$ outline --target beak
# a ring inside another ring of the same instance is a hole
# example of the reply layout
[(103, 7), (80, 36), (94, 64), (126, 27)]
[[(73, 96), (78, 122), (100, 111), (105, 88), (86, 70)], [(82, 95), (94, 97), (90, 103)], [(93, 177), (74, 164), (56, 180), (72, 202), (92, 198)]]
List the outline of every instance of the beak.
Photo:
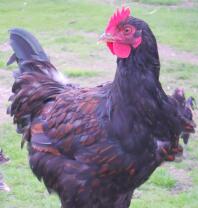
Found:
[(110, 34), (108, 33), (104, 33), (99, 37), (98, 42), (99, 43), (104, 43), (111, 42), (115, 42), (115, 38)]

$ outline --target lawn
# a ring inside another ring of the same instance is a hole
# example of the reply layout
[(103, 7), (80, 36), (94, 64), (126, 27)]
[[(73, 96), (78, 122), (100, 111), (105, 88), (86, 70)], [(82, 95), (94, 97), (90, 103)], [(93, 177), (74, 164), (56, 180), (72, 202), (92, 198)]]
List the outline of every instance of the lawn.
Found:
[[(0, 192), (0, 208), (51, 208), (60, 207), (60, 203), (56, 195), (49, 196), (43, 184), (39, 182), (33, 175), (29, 169), (26, 149), (20, 150), (20, 136), (16, 134), (15, 129), (10, 119), (5, 114), (6, 108), (8, 104), (7, 100), (12, 82), (12, 71), (17, 66), (5, 67), (6, 62), (11, 52), (5, 43), (8, 39), (8, 29), (14, 27), (22, 27), (27, 29), (34, 33), (43, 45), (50, 57), (52, 61), (71, 81), (85, 86), (87, 85), (92, 86), (112, 79), (115, 71), (115, 58), (110, 55), (105, 46), (96, 44), (98, 37), (104, 30), (108, 19), (112, 12), (117, 6), (107, 1), (90, 1), (86, 0), (80, 1), (74, 0), (70, 1), (66, 0), (45, 0), (41, 1), (35, 0), (12, 0), (14, 1), (1, 0), (0, 5), (0, 121), (0, 146), (10, 158), (11, 162), (4, 166), (0, 166), (0, 172), (3, 173), (5, 181), (11, 188), (11, 192), (8, 193)], [(161, 207), (166, 208), (198, 208), (198, 134), (196, 133), (192, 138), (189, 145), (185, 149), (185, 158), (181, 161), (165, 164), (157, 170), (147, 182), (136, 191), (132, 202), (131, 207), (136, 208), (157, 208)], [(177, 53), (188, 52), (196, 57), (198, 54), (198, 6), (188, 7), (180, 6), (183, 0), (142, 0), (140, 1), (126, 1), (127, 5), (131, 7), (133, 15), (143, 19), (148, 22), (157, 38), (158, 43), (168, 46)], [(174, 60), (170, 60), (165, 57), (161, 57), (162, 68), (161, 69), (161, 79), (163, 86), (168, 93), (172, 93), (173, 89), (178, 86), (184, 87), (188, 96), (194, 96), (198, 101), (198, 66), (185, 59), (179, 59), (175, 55)]]
[(148, 4), (161, 5), (177, 5), (182, 2), (184, 1), (180, 0), (137, 0), (137, 2)]

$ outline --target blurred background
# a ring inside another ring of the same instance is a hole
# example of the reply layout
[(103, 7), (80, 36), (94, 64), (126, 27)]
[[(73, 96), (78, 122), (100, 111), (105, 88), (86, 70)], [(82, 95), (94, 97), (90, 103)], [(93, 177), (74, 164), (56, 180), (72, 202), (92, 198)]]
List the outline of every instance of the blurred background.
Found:
[[(0, 147), (10, 159), (9, 163), (5, 165), (0, 165), (0, 172), (3, 176), (4, 180), (11, 190), (10, 192), (6, 192), (0, 191), (0, 208), (51, 208), (60, 207), (59, 199), (54, 195), (49, 196), (43, 184), (38, 182), (29, 169), (26, 149), (20, 150), (20, 136), (15, 133), (15, 128), (12, 124), (12, 120), (6, 115), (6, 110), (13, 80), (12, 75), (12, 71), (16, 68), (16, 64), (6, 68), (6, 62), (12, 53), (8, 43), (8, 29), (15, 27), (21, 27), (29, 30), (37, 37), (50, 57), (53, 64), (68, 77), (71, 82), (85, 86), (92, 86), (112, 80), (115, 72), (116, 60), (104, 45), (98, 45), (97, 40), (99, 36), (104, 30), (109, 18), (114, 10), (124, 4), (131, 8), (133, 16), (143, 19), (149, 24), (157, 39), (161, 62), (161, 74), (160, 79), (166, 92), (171, 94), (176, 87), (184, 87), (187, 96), (192, 96), (198, 101), (198, 0), (139, 0), (135, 1), (103, 0), (41, 0), (0, 0)], [(185, 149), (183, 157), (179, 159), (175, 162), (163, 164), (152, 176), (149, 181), (139, 188), (135, 193), (133, 203), (130, 207), (136, 208), (198, 208), (198, 135), (197, 133), (192, 136), (188, 145)], [(194, 112), (197, 123), (198, 122), (196, 109)]]

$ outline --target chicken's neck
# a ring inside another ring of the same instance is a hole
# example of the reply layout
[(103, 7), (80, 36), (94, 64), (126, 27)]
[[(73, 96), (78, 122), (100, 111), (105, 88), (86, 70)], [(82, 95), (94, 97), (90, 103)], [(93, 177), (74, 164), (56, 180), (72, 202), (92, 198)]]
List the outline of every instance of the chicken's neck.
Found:
[(144, 31), (144, 33), (141, 45), (138, 48), (134, 49), (133, 48), (129, 57), (124, 59), (119, 57), (117, 60), (117, 69), (115, 77), (113, 84), (113, 89), (114, 93), (113, 93), (115, 97), (125, 103), (131, 104), (135, 103), (141, 99), (146, 101), (148, 98), (148, 94), (156, 93), (156, 88), (160, 88), (161, 92), (162, 91), (159, 79), (160, 64), (158, 52), (157, 45), (155, 38), (152, 33), (148, 31)]
[[(159, 74), (160, 64), (156, 45), (156, 48), (151, 48), (147, 50), (143, 47), (133, 51), (128, 59), (124, 59), (118, 58), (117, 63), (117, 69), (110, 93), (111, 125), (114, 132), (120, 138), (123, 145), (130, 153), (135, 149), (143, 152), (142, 145), (146, 148), (150, 145), (147, 144), (154, 141), (154, 137), (160, 138), (166, 138), (166, 140), (171, 140), (174, 134), (178, 134), (180, 130), (180, 124), (179, 117), (177, 117), (177, 108), (171, 98), (167, 96), (163, 90), (159, 81)], [(136, 138), (130, 143), (129, 137), (136, 135)]]
[(112, 89), (112, 98), (117, 104), (117, 100), (121, 105), (126, 105), (124, 106), (137, 104), (143, 102), (145, 106), (150, 104), (146, 102), (152, 100), (156, 101), (157, 95), (158, 93), (162, 93), (165, 99), (166, 95), (164, 94), (159, 81), (159, 74), (160, 64), (159, 60), (158, 53), (154, 51), (142, 51), (145, 49), (141, 48), (139, 50), (133, 51), (129, 57), (125, 59), (117, 58), (117, 69), (115, 77), (113, 82)]
[[(159, 129), (159, 132), (168, 132), (160, 134), (159, 137), (165, 137), (169, 140), (169, 132), (170, 128), (168, 122), (173, 126), (178, 126), (177, 121), (175, 121), (172, 115), (174, 114), (175, 108), (170, 102), (168, 97), (163, 90), (159, 81), (159, 73), (160, 65), (157, 48), (146, 50), (142, 47), (137, 50), (132, 51), (130, 57), (125, 59), (117, 58), (117, 69), (110, 93), (111, 125), (114, 133), (120, 139), (123, 146), (129, 152), (135, 152), (140, 153), (140, 151), (146, 151), (141, 147), (149, 148), (149, 146), (154, 147), (152, 143), (154, 140), (154, 136), (158, 124), (165, 129)], [(132, 142), (130, 137), (134, 137)], [(152, 145), (149, 145), (150, 141)]]

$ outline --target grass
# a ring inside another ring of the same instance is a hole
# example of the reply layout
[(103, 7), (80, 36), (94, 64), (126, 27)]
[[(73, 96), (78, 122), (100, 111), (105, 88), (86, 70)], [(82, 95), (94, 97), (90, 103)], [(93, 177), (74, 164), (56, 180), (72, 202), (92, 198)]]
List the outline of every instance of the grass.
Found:
[(159, 170), (158, 168), (150, 178), (149, 182), (152, 184), (153, 184), (162, 188), (173, 188), (176, 183), (176, 181), (169, 173), (165, 168), (159, 168)]
[[(162, 62), (161, 76), (161, 80), (164, 85), (164, 87), (167, 91), (172, 92), (176, 87), (181, 86), (185, 86), (186, 96), (194, 96), (197, 100), (198, 98), (198, 88), (197, 84), (198, 74), (198, 66), (176, 61), (173, 61), (169, 62)], [(174, 81), (177, 80), (177, 83)], [(167, 84), (168, 82), (168, 86)]]
[[(91, 81), (94, 86), (99, 79), (103, 83), (109, 75), (113, 73), (113, 70), (94, 70), (91, 68), (102, 68), (95, 63), (101, 62), (105, 64), (106, 59), (102, 58), (101, 53), (106, 55), (104, 52), (104, 46), (97, 46), (96, 42), (99, 34), (103, 32), (108, 19), (115, 7), (111, 4), (106, 4), (99, 1), (90, 1), (86, 0), (80, 1), (74, 0), (70, 1), (62, 0), (45, 0), (41, 1), (35, 0), (18, 0), (12, 1), (0, 0), (0, 47), (8, 39), (7, 30), (12, 27), (23, 27), (32, 31), (38, 38), (51, 55), (58, 67), (56, 68), (61, 68), (63, 73), (68, 76), (77, 83), (88, 85)], [(187, 149), (188, 153), (188, 157), (179, 163), (170, 163), (157, 169), (148, 181), (138, 189), (140, 196), (135, 196), (130, 207), (135, 208), (157, 208), (161, 207), (166, 208), (198, 208), (198, 148), (197, 133), (192, 138)], [(9, 193), (0, 192), (0, 207), (5, 208), (41, 208), (39, 207), (49, 208), (60, 207), (60, 203), (56, 195), (49, 196), (43, 184), (39, 182), (33, 175), (29, 168), (26, 149), (20, 150), (20, 136), (15, 133), (15, 128), (11, 123), (5, 119), (0, 126), (0, 146), (8, 154), (11, 159), (10, 163), (1, 167), (0, 173), (3, 173), (5, 181), (13, 190)], [(197, 39), (198, 35), (198, 8), (172, 8), (164, 6), (158, 6), (158, 4), (177, 4), (182, 1), (176, 0), (142, 0), (141, 2), (151, 4), (146, 6), (135, 3), (130, 3), (133, 15), (142, 18), (150, 24), (159, 42), (175, 47), (179, 51), (189, 51), (198, 55), (198, 43)], [(170, 94), (177, 86), (185, 86), (186, 96), (193, 96), (198, 100), (198, 66), (185, 63), (185, 60), (177, 60), (169, 62), (162, 61), (161, 79), (164, 89)], [(11, 73), (14, 67), (12, 66), (7, 70), (5, 70), (5, 65), (8, 58), (11, 54), (11, 51), (3, 52), (0, 49), (0, 85), (4, 88), (10, 88), (12, 82)], [(170, 168), (183, 169), (193, 184), (187, 190), (176, 192), (177, 185), (184, 186), (179, 179), (171, 174)], [(84, 65), (78, 64), (82, 62)]]
[(196, 138), (194, 138), (194, 140), (190, 142), (192, 142), (192, 146), (190, 146), (188, 147), (188, 151), (191, 152), (190, 158), (193, 160), (198, 161), (198, 144), (196, 140), (195, 141)]
[(197, 199), (198, 189), (196, 188), (191, 189), (191, 191), (189, 192), (185, 192), (175, 195), (177, 194), (172, 194), (169, 192), (164, 190), (158, 189), (151, 187), (149, 187), (146, 191), (146, 192), (142, 194), (141, 199), (134, 199), (130, 208), (140, 208), (138, 207), (145, 208), (157, 208), (161, 207), (166, 208), (196, 208), (197, 206)]
[(139, 2), (147, 4), (154, 4), (157, 5), (155, 4), (160, 5), (175, 5), (182, 2), (182, 0), (136, 0)]
[(191, 176), (193, 180), (194, 184), (198, 185), (198, 173), (197, 175), (198, 171), (198, 167), (194, 168), (191, 172)]
[[(195, 45), (197, 40), (198, 24), (196, 20), (198, 11), (198, 10), (197, 6), (191, 9), (182, 8), (170, 9), (166, 7), (162, 7), (160, 8), (155, 8), (151, 9), (148, 11), (143, 13), (143, 19), (144, 19), (150, 24), (152, 29), (156, 35), (158, 41), (162, 43), (170, 45), (174, 47), (178, 48), (178, 50), (184, 49), (184, 50), (196, 53), (198, 53), (198, 47), (196, 46)], [(191, 31), (192, 29), (192, 33), (190, 33), (190, 38), (189, 35), (189, 31)], [(140, 16), (137, 12), (136, 16)], [(185, 28), (182, 26), (185, 25)]]
[(0, 68), (3, 68), (5, 66), (5, 62), (2, 60), (0, 60)]
[(78, 78), (76, 77), (81, 77), (85, 78), (90, 77), (94, 77), (98, 76), (98, 72), (91, 70), (84, 69), (72, 68), (68, 68), (64, 70), (64, 74), (69, 77)]

